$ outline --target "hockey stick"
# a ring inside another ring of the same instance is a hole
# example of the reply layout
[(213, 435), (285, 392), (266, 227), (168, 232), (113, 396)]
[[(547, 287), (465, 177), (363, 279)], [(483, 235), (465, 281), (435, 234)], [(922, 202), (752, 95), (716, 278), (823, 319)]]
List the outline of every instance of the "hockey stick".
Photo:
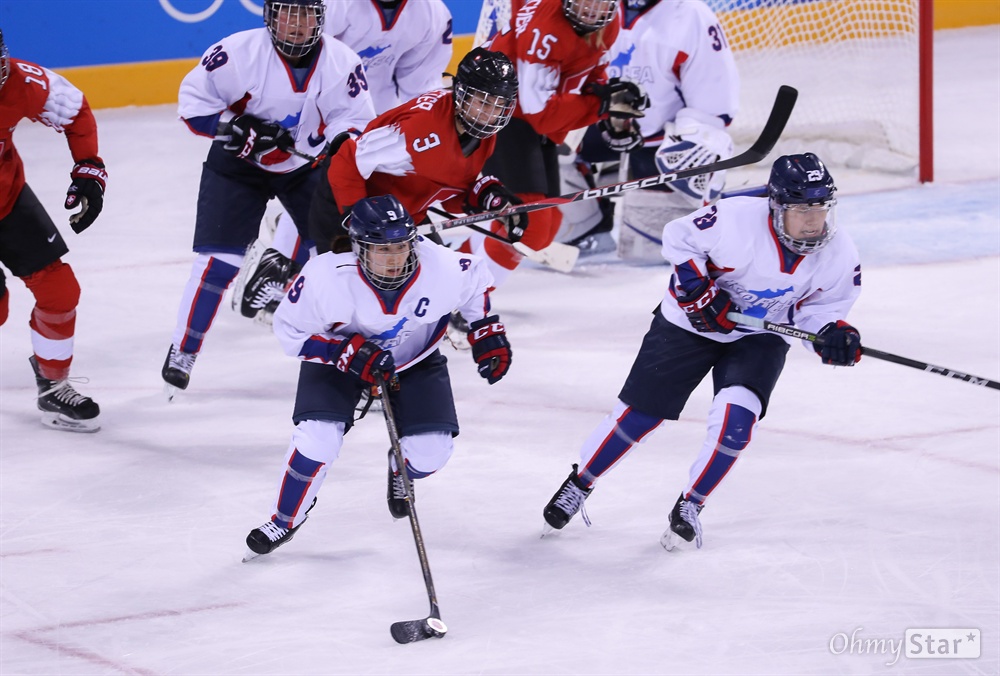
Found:
[[(487, 229), (470, 224), (465, 227), (491, 238), (512, 245), (517, 252), (534, 262), (550, 267), (557, 271), (565, 273), (571, 272), (581, 251), (576, 247), (561, 243), (554, 242), (543, 249), (535, 250), (519, 242), (513, 244), (503, 237)], [(446, 218), (455, 219), (455, 215), (434, 207), (429, 207), (428, 211)], [(437, 224), (431, 223), (432, 230), (437, 229)]]
[[(1000, 382), (972, 375), (874, 349), (869, 347), (861, 346), (862, 355), (902, 365), (947, 377), (961, 380), (974, 385), (983, 386), (994, 389), (1000, 389)], [(762, 329), (794, 338), (802, 339), (819, 345), (823, 345), (823, 339), (817, 335), (797, 328), (793, 326), (773, 323), (760, 318), (753, 317), (730, 311), (727, 316), (730, 320), (742, 325)]]
[(415, 509), (412, 486), (405, 464), (389, 395), (390, 384), (384, 384), (380, 386), (381, 399), (393, 456), (398, 470), (403, 480), (410, 523), (423, 575), (430, 606), (430, 615), (425, 619), (396, 622), (391, 625), (390, 631), (394, 640), (401, 644), (410, 643), (426, 639), (443, 637), (447, 629), (441, 618), (424, 544)]
[(439, 231), (475, 223), (502, 218), (517, 213), (525, 213), (579, 201), (613, 196), (626, 191), (648, 188), (692, 177), (756, 163), (764, 159), (770, 152), (778, 140), (794, 108), (798, 93), (793, 87), (781, 85), (768, 119), (760, 135), (750, 148), (738, 155), (724, 160), (672, 173), (661, 174), (550, 198), (535, 202), (511, 206), (497, 212), (486, 212), (453, 219), (437, 224)]

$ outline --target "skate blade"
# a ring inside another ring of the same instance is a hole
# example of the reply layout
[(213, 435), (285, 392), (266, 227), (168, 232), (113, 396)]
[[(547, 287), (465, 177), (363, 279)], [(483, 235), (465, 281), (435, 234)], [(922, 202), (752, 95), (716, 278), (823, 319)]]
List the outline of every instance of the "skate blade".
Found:
[(163, 393), (168, 403), (172, 402), (177, 393), (180, 391), (177, 387), (165, 382), (164, 384)]
[(689, 550), (700, 549), (701, 545), (696, 538), (691, 541), (686, 540), (668, 528), (660, 538), (660, 543), (664, 548), (668, 552)]
[(255, 552), (247, 548), (243, 557), (242, 560), (243, 563), (246, 563), (260, 557), (262, 555)]
[(450, 326), (446, 332), (446, 338), (455, 350), (463, 351), (471, 349), (471, 345), (468, 341), (468, 336), (464, 332), (452, 330)]
[(540, 538), (544, 538), (548, 535), (556, 531), (551, 525), (546, 522), (543, 522), (542, 530)]
[(265, 328), (271, 330), (273, 326), (273, 321), (274, 313), (263, 310), (259, 310), (252, 320), (254, 324)]
[(41, 416), (41, 422), (49, 428), (64, 431), (80, 433), (93, 433), (99, 431), (101, 427), (96, 418), (88, 420), (78, 420), (67, 417), (62, 414), (49, 412), (43, 412)]

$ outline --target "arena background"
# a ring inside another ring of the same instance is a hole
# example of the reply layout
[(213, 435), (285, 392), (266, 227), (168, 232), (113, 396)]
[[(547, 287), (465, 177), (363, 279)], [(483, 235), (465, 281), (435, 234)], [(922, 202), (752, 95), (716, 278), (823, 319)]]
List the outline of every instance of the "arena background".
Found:
[[(85, 92), (94, 108), (103, 108), (176, 102), (178, 84), (208, 47), (220, 37), (260, 25), (262, 0), (52, 0), (43, 4), (33, 0), (4, 0), (0, 5), (0, 25), (12, 55), (59, 71)], [(935, 29), (1000, 23), (1000, 3), (977, 0), (934, 0)], [(470, 49), (482, 4), (476, 0), (445, 0), (453, 15), (455, 40), (452, 67)], [(759, 0), (743, 0), (740, 11), (754, 11)], [(708, 1), (714, 8), (719, 4), (713, 0)]]

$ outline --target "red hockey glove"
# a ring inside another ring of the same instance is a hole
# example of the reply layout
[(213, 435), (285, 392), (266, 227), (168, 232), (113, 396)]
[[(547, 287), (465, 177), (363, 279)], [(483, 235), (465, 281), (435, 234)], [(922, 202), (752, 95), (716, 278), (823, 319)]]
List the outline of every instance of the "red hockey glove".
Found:
[[(476, 213), (501, 210), (513, 205), (524, 204), (522, 200), (509, 190), (495, 176), (487, 175), (479, 179), (469, 192), (469, 202), (466, 207), (469, 212)], [(524, 212), (499, 219), (506, 226), (508, 239), (512, 244), (521, 240), (528, 226), (528, 215)]]
[(64, 205), (66, 209), (70, 210), (80, 206), (80, 211), (70, 215), (69, 221), (74, 232), (78, 234), (90, 226), (96, 219), (103, 209), (103, 198), (108, 177), (103, 161), (97, 157), (77, 162), (71, 171), (71, 182)]
[(472, 349), (473, 358), (477, 362), (479, 374), (491, 384), (498, 382), (508, 372), (512, 357), (512, 351), (503, 326), (496, 314), (471, 323), (467, 336)]
[(677, 295), (677, 301), (679, 305), (685, 312), (689, 321), (698, 332), (717, 332), (728, 335), (737, 325), (726, 317), (727, 313), (734, 309), (730, 295), (718, 287), (713, 280), (706, 279), (691, 294)]
[(360, 334), (356, 333), (335, 347), (332, 355), (336, 368), (344, 373), (348, 373), (371, 385), (377, 385), (384, 381), (390, 381), (394, 374), (394, 360), (391, 352), (383, 350), (373, 343), (367, 341)]
[(860, 333), (854, 327), (842, 320), (826, 324), (817, 334), (821, 341), (813, 344), (814, 349), (821, 357), (824, 364), (836, 366), (852, 366), (860, 361), (862, 354)]
[(230, 139), (224, 143), (223, 149), (237, 157), (254, 161), (266, 166), (278, 164), (287, 160), (291, 156), (288, 149), (294, 146), (294, 139), (288, 131), (276, 124), (266, 122), (251, 115), (239, 115), (230, 121)]

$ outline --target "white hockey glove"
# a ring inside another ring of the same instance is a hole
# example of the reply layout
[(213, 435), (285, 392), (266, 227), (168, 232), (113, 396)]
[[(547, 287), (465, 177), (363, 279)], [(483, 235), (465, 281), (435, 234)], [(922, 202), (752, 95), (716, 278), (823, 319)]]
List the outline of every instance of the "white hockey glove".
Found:
[[(666, 126), (664, 140), (656, 152), (655, 161), (658, 169), (663, 173), (672, 173), (715, 162), (732, 154), (733, 148), (732, 138), (721, 126), (721, 121), (693, 110), (685, 108), (678, 112), (675, 121)], [(725, 171), (700, 175), (671, 183), (669, 187), (698, 208), (714, 200), (724, 187)]]

